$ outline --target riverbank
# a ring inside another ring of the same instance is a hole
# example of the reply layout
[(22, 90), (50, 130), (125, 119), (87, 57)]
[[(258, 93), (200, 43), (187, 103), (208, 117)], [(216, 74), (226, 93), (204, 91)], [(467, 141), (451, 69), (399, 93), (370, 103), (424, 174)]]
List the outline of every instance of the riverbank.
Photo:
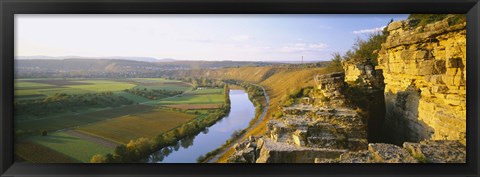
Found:
[(203, 157), (198, 159), (198, 162), (209, 163), (213, 163), (217, 162), (222, 155), (223, 155), (237, 143), (245, 137), (244, 137), (246, 133), (254, 128), (259, 125), (259, 124), (264, 118), (268, 109), (269, 102), (269, 98), (267, 93), (264, 87), (260, 85), (256, 84), (249, 84), (262, 89), (264, 98), (265, 98), (265, 102), (264, 106), (260, 101), (257, 100), (258, 98), (251, 97), (251, 101), (258, 104), (254, 106), (256, 109), (255, 116), (250, 122), (248, 127), (241, 131), (235, 136), (230, 139), (224, 144), (220, 147), (208, 153)]
[(230, 92), (231, 107), (230, 114), (220, 120), (213, 125), (205, 129), (205, 131), (194, 136), (185, 138), (181, 140), (175, 145), (159, 149), (157, 153), (152, 154), (148, 162), (153, 163), (157, 162), (164, 163), (196, 163), (199, 157), (206, 154), (219, 147), (232, 137), (232, 135), (249, 126), (249, 122), (255, 117), (255, 108), (253, 103), (249, 100), (248, 95), (244, 90), (231, 90)]

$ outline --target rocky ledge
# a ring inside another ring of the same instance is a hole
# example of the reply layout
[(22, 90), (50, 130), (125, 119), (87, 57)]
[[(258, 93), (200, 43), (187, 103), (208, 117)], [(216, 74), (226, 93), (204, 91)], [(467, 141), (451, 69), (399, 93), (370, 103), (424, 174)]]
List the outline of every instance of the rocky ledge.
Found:
[(264, 137), (252, 138), (235, 146), (236, 151), (235, 155), (230, 158), (230, 162), (269, 163), (274, 163), (278, 162), (287, 163), (313, 163), (316, 158), (327, 159), (335, 159), (345, 152), (363, 150), (367, 149), (368, 142), (365, 120), (357, 111), (355, 106), (349, 105), (343, 92), (346, 86), (343, 73), (331, 73), (333, 74), (320, 75), (316, 76), (317, 89), (308, 98), (311, 102), (307, 104), (299, 102), (288, 107), (283, 107), (283, 114), (280, 118), (270, 121), (267, 125), (267, 133)]
[(418, 143), (405, 142), (402, 147), (391, 144), (377, 143), (368, 144), (368, 150), (366, 150), (355, 152), (346, 152), (336, 159), (328, 159), (316, 158), (315, 163), (466, 163), (466, 147), (458, 141), (448, 140), (428, 140), (426, 141), (422, 141)]

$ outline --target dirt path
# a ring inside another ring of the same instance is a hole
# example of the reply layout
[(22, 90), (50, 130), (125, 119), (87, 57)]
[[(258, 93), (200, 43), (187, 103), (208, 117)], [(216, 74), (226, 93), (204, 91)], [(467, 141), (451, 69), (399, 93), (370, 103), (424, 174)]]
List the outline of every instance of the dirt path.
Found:
[[(260, 85), (256, 84), (252, 84), (254, 85), (262, 88), (263, 91), (266, 99), (266, 104), (263, 112), (261, 116), (256, 122), (256, 123), (251, 126), (246, 132), (250, 131), (256, 127), (261, 123), (264, 118), (268, 109), (269, 102), (269, 98), (267, 93), (264, 87)], [(221, 156), (225, 153), (237, 143), (244, 137), (240, 137), (242, 138), (237, 138), (233, 141), (231, 142), (229, 146), (228, 146), (223, 149), (213, 157), (209, 160), (206, 162), (211, 163), (216, 163)]]
[(89, 141), (103, 145), (107, 147), (114, 148), (119, 145), (119, 144), (102, 138), (87, 134), (79, 131), (74, 130), (70, 130), (65, 132), (66, 133), (71, 135)]

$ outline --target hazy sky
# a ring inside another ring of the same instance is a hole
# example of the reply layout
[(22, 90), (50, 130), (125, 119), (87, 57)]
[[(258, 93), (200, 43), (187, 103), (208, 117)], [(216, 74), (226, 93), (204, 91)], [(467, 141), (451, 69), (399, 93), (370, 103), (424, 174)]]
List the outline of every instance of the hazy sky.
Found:
[(302, 55), (306, 61), (319, 60), (329, 60), (333, 52), (344, 52), (350, 48), (357, 37), (365, 38), (371, 32), (380, 30), (392, 19), (397, 20), (404, 19), (409, 15), (396, 15), (392, 14), (378, 15), (56, 15), (16, 14), (15, 19), (15, 56), (34, 56), (38, 55), (53, 56), (76, 56), (93, 57), (126, 56), (170, 58), (185, 60), (218, 60), (291, 61), (300, 60)]

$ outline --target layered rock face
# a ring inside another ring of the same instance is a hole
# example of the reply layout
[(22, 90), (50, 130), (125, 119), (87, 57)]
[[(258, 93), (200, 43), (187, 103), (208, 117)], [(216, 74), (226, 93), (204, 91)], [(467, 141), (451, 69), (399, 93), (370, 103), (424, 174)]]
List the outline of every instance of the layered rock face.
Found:
[(348, 85), (347, 97), (350, 103), (362, 109), (363, 117), (366, 117), (366, 121), (368, 133), (368, 138), (369, 142), (384, 142), (386, 138), (383, 134), (382, 130), (384, 125), (385, 113), (384, 85), (383, 80), (382, 70), (375, 70), (373, 65), (368, 61), (358, 63), (354, 61), (347, 60), (342, 62), (342, 64), (345, 74), (345, 81)]
[(314, 100), (312, 104), (299, 103), (283, 109), (283, 116), (276, 120), (271, 120), (268, 124), (266, 136), (258, 138), (250, 138), (249, 140), (236, 145), (236, 153), (230, 160), (230, 162), (284, 163), (313, 163), (315, 159), (334, 159), (339, 157), (342, 153), (367, 149), (368, 146), (366, 120), (356, 111), (356, 107), (348, 104), (349, 103), (344, 94), (344, 90), (346, 86), (343, 73), (334, 73), (330, 74), (316, 76), (317, 92), (320, 98), (308, 98)]
[(421, 27), (413, 28), (409, 25), (410, 20), (393, 22), (388, 26), (389, 36), (379, 52), (378, 65), (375, 69), (382, 69), (384, 78), (386, 110), (385, 127), (391, 134), (395, 143), (400, 144), (406, 141), (418, 142), (422, 140), (458, 140), (465, 145), (466, 139), (466, 37), (465, 23), (450, 26), (448, 20), (441, 21)]
[(448, 19), (421, 27), (412, 28), (409, 20), (390, 23), (388, 27), (389, 35), (379, 51), (378, 66), (373, 67), (370, 62), (358, 63), (347, 61), (342, 63), (345, 73), (335, 73), (315, 76), (316, 88), (315, 93), (288, 107), (283, 107), (283, 115), (278, 119), (272, 120), (268, 123), (266, 136), (253, 137), (235, 146), (236, 151), (229, 162), (266, 163), (422, 163), (428, 162), (437, 163), (464, 163), (466, 159), (466, 52), (466, 37), (465, 24), (449, 25)]
[(365, 150), (357, 152), (349, 152), (342, 154), (338, 159), (316, 159), (315, 163), (466, 163), (466, 147), (458, 141), (448, 140), (428, 140), (415, 143), (407, 142), (403, 143), (403, 147), (391, 144), (377, 143), (368, 144), (368, 150)]

